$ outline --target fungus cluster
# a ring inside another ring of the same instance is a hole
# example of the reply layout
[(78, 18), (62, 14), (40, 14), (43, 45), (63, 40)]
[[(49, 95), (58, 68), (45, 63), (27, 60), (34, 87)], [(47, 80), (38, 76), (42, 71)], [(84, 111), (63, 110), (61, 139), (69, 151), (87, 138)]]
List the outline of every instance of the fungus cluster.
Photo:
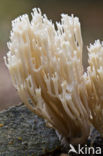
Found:
[[(102, 120), (100, 117), (102, 114), (102, 106), (101, 104), (103, 100), (102, 94), (103, 68), (102, 70), (103, 47), (98, 40), (94, 45), (90, 45), (89, 52), (89, 59), (90, 67), (88, 67), (87, 73), (84, 74), (82, 62), (82, 49), (83, 45), (82, 41), (80, 23), (78, 18), (73, 16), (69, 16), (66, 14), (61, 14), (61, 22), (56, 22), (56, 26), (47, 18), (45, 14), (43, 16), (40, 10), (35, 8), (32, 14), (32, 21), (29, 20), (28, 15), (24, 15), (19, 17), (12, 22), (12, 29), (10, 39), (8, 46), (9, 50), (7, 54), (7, 58), (4, 56), (5, 63), (9, 70), (12, 78), (13, 83), (18, 92), (21, 99), (27, 106), (30, 109), (38, 115), (45, 119), (47, 125), (54, 128), (61, 139), (62, 143), (81, 143), (85, 141), (89, 134), (90, 122), (98, 128), (98, 119), (102, 124)], [(98, 113), (101, 115), (97, 117)]]
[(84, 79), (86, 86), (88, 97), (88, 102), (89, 108), (91, 112), (91, 115), (90, 120), (96, 129), (102, 134), (103, 134), (103, 42), (101, 42), (98, 40), (96, 40), (94, 44), (90, 44), (90, 47), (88, 48), (89, 56), (89, 61), (88, 59), (89, 67), (87, 69), (87, 73), (84, 73)]

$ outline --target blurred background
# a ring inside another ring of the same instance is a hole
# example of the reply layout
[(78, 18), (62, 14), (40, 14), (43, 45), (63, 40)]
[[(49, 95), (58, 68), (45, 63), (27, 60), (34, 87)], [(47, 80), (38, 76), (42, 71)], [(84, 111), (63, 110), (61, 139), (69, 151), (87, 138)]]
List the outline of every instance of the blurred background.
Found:
[(7, 52), (8, 51), (6, 43), (9, 41), (9, 36), (11, 28), (11, 21), (16, 18), (16, 17), (25, 13), (30, 14), (32, 10), (32, 8), (37, 7), (41, 8), (42, 12), (47, 14), (48, 18), (52, 19), (53, 22), (61, 20), (60, 19), (60, 14), (62, 13), (66, 13), (70, 15), (73, 14), (79, 17), (80, 19), (82, 31), (83, 40), (84, 44), (83, 51), (83, 63), (86, 70), (87, 62), (87, 49), (86, 49), (89, 44), (94, 42), (94, 40), (99, 39), (103, 40), (103, 1), (101, 0), (73, 0), (0, 0), (0, 110), (6, 109), (10, 106), (16, 105), (20, 103), (20, 100), (17, 94), (15, 89), (13, 87), (11, 81), (10, 76), (4, 64), (3, 57)]

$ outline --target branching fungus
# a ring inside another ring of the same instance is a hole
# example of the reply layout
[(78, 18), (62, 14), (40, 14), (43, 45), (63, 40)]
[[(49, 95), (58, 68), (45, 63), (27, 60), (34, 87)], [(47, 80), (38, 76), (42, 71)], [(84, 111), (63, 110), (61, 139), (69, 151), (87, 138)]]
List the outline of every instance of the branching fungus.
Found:
[[(90, 67), (88, 67), (87, 74), (84, 74), (82, 63), (82, 43), (81, 30), (79, 20), (77, 17), (71, 16), (64, 14), (61, 15), (61, 22), (56, 23), (56, 28), (50, 19), (49, 21), (46, 15), (42, 15), (40, 9), (33, 9), (32, 18), (31, 23), (29, 20), (28, 15), (24, 15), (19, 17), (12, 22), (12, 30), (10, 40), (8, 44), (9, 51), (7, 54), (7, 60), (4, 58), (7, 66), (10, 72), (14, 85), (18, 92), (22, 100), (28, 107), (30, 109), (40, 116), (46, 120), (48, 126), (55, 128), (63, 144), (69, 142), (74, 143), (81, 143), (85, 141), (89, 134), (89, 129), (90, 125), (89, 120), (92, 115), (91, 121), (98, 130), (98, 122), (102, 123), (102, 119), (99, 117), (100, 116), (103, 116), (101, 103), (103, 102), (102, 92), (103, 70), (102, 62), (103, 54), (103, 44), (102, 46), (98, 40), (94, 45), (90, 45), (89, 52), (89, 59)], [(96, 117), (98, 111), (100, 115)], [(27, 100), (30, 99), (31, 103)]]
[(95, 43), (88, 48), (89, 54), (89, 67), (87, 69), (87, 73), (84, 74), (84, 77), (86, 85), (88, 96), (88, 101), (89, 107), (91, 111), (91, 114), (90, 119), (96, 129), (102, 134), (103, 134), (103, 43), (100, 43), (100, 42), (98, 39)]

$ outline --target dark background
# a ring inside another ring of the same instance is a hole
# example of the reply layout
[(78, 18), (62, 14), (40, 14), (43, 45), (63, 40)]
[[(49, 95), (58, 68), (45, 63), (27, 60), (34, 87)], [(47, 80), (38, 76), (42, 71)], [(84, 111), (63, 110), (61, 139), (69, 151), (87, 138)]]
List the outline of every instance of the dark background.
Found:
[(73, 14), (79, 17), (80, 18), (82, 33), (84, 46), (83, 49), (83, 64), (86, 70), (87, 62), (87, 51), (86, 49), (89, 44), (94, 42), (94, 40), (99, 39), (103, 40), (103, 1), (101, 0), (0, 0), (0, 110), (1, 110), (8, 107), (9, 106), (14, 105), (19, 103), (20, 99), (19, 99), (17, 94), (11, 83), (10, 76), (5, 66), (3, 61), (3, 57), (6, 53), (8, 51), (7, 48), (6, 44), (9, 39), (9, 35), (11, 28), (11, 21), (16, 18), (16, 17), (25, 13), (28, 13), (29, 15), (32, 10), (32, 8), (37, 7), (41, 8), (42, 12), (47, 14), (48, 18), (52, 19), (53, 22), (61, 20), (60, 19), (60, 14), (62, 13), (66, 13), (70, 15)]

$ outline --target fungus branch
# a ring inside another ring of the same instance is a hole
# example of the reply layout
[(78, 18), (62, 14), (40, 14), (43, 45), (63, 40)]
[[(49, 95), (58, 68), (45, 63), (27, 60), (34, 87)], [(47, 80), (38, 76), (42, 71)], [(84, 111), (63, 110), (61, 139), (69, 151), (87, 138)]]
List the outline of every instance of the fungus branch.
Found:
[(92, 45), (92, 43), (88, 49), (89, 53), (89, 67), (87, 69), (87, 73), (84, 74), (84, 78), (86, 85), (88, 96), (88, 101), (89, 107), (91, 111), (91, 117), (90, 119), (93, 124), (98, 131), (102, 134), (103, 132), (103, 43), (99, 43), (101, 42), (98, 40)]
[[(64, 14), (61, 15), (61, 22), (56, 23), (57, 31), (51, 20), (47, 19), (46, 15), (42, 15), (40, 9), (34, 9), (32, 15), (32, 19), (30, 23), (28, 15), (24, 15), (19, 17), (12, 22), (12, 30), (10, 40), (8, 44), (9, 51), (7, 54), (7, 60), (4, 58), (7, 66), (10, 72), (14, 85), (18, 92), (23, 102), (33, 111), (37, 114), (45, 119), (48, 125), (55, 128), (61, 137), (62, 142), (67, 141), (73, 143), (79, 143), (84, 141), (88, 137), (89, 131), (89, 112), (87, 95), (85, 83), (83, 77), (82, 54), (82, 41), (80, 23), (78, 18)], [(32, 101), (32, 105), (28, 100), (28, 97)]]

